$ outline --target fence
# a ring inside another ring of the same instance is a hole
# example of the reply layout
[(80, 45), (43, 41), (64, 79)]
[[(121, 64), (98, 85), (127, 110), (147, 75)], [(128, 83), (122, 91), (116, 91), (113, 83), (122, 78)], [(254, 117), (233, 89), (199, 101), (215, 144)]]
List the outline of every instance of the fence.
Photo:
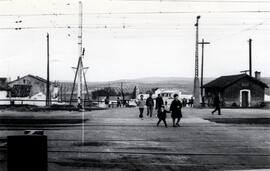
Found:
[[(13, 98), (10, 98), (6, 99), (0, 99), (0, 105), (31, 105), (42, 106), (46, 106), (46, 100), (32, 99), (23, 99)], [(108, 104), (110, 105), (106, 105), (104, 101), (96, 100), (84, 100), (84, 106), (98, 107), (105, 107), (103, 108), (109, 107), (113, 107), (111, 108), (117, 107), (117, 102), (112, 101)], [(70, 102), (70, 100), (62, 100), (55, 99), (57, 100), (51, 100), (51, 104), (54, 105), (68, 105)], [(77, 100), (75, 99), (74, 98), (71, 102), (72, 105), (76, 106), (77, 104)], [(129, 103), (128, 99), (127, 101), (127, 105)]]

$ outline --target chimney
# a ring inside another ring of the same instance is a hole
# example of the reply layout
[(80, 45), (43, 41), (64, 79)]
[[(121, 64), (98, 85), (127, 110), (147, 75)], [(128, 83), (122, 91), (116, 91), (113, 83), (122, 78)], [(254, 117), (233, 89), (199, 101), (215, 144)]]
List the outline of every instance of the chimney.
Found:
[(21, 79), (20, 78), (20, 76), (17, 76), (17, 80)]
[(257, 71), (255, 71), (255, 78), (258, 80), (262, 79), (261, 78), (261, 72)]

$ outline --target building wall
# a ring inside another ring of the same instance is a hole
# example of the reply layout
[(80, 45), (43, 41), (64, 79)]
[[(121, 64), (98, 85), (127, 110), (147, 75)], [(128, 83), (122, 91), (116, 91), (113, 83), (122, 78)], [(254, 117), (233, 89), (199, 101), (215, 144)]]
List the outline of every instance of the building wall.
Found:
[(264, 101), (264, 88), (257, 84), (253, 82), (246, 78), (242, 79), (232, 85), (228, 87), (224, 90), (224, 95), (223, 97), (224, 105), (230, 107), (234, 103), (238, 106), (240, 106), (240, 91), (244, 89), (250, 90), (251, 99), (250, 103), (250, 107), (254, 107), (259, 106), (260, 103)]

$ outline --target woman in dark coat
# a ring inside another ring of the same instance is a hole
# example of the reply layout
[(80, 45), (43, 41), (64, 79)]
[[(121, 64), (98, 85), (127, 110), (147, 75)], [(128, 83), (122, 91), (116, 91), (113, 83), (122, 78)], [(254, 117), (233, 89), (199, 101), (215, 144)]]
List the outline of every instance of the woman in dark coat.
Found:
[[(173, 122), (173, 127), (179, 126), (180, 128), (180, 123), (179, 125), (180, 120), (182, 117), (182, 111), (181, 113), (182, 104), (178, 99), (178, 94), (174, 94), (174, 100), (172, 102), (170, 107), (171, 115)], [(177, 117), (177, 121), (175, 125), (175, 120)]]

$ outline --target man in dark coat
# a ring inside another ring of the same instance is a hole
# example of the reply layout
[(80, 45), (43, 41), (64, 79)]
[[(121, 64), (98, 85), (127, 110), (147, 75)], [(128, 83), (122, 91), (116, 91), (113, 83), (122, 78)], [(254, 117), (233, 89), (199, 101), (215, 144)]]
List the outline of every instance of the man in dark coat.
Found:
[(221, 115), (220, 102), (219, 96), (217, 95), (215, 95), (214, 99), (214, 103), (213, 104), (215, 108), (212, 112), (213, 115), (216, 111), (218, 111), (218, 115)]
[(147, 116), (153, 117), (152, 116), (153, 109), (154, 103), (154, 101), (152, 97), (152, 94), (149, 94), (149, 96), (146, 100), (147, 112)]
[(161, 108), (164, 104), (162, 97), (161, 97), (159, 93), (158, 96), (156, 99), (156, 106), (155, 108), (157, 111), (158, 114), (159, 112), (161, 109)]
[[(181, 113), (182, 104), (178, 99), (178, 94), (174, 94), (174, 99), (171, 104), (170, 109), (171, 113), (172, 111), (171, 115), (173, 122), (173, 127), (177, 127), (176, 126), (180, 127), (180, 123), (179, 125), (180, 120), (182, 117), (182, 111)], [(177, 117), (177, 121), (175, 125), (175, 120)]]

